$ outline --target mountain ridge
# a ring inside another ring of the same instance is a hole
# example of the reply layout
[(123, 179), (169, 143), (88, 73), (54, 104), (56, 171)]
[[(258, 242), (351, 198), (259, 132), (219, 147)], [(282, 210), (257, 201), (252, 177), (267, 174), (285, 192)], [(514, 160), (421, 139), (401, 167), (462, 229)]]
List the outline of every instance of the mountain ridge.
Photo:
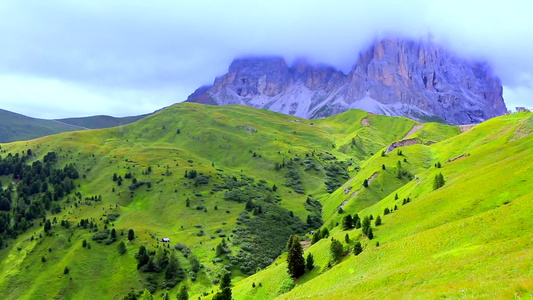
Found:
[(137, 116), (121, 117), (115, 117), (103, 115), (73, 118), (53, 119), (45, 119), (35, 118), (6, 110), (0, 108), (0, 143), (4, 143), (25, 140), (29, 140), (59, 133), (70, 131), (106, 128), (125, 125), (139, 120), (151, 114), (145, 114)]
[(377, 42), (366, 50), (359, 53), (357, 60), (348, 75), (328, 65), (311, 65), (304, 59), (298, 59), (290, 67), (283, 58), (278, 56), (258, 57), (249, 56), (235, 59), (228, 68), (228, 73), (215, 79), (213, 85), (201, 87), (188, 97), (187, 101), (215, 105), (239, 104), (262, 108), (309, 119), (326, 117), (353, 108), (360, 109), (379, 114), (410, 117), (419, 120), (433, 120), (437, 118), (444, 122), (455, 124), (478, 123), (496, 116), (504, 114), (507, 110), (503, 98), (503, 90), (500, 80), (494, 76), (488, 64), (469, 61), (453, 55), (440, 46), (427, 41), (399, 40), (388, 39)]

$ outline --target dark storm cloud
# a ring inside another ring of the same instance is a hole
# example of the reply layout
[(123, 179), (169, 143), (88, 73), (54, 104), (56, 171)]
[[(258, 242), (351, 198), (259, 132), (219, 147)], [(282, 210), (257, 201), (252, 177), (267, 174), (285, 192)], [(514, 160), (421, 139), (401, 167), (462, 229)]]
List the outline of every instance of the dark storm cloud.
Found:
[(0, 60), (0, 107), (38, 117), (58, 117), (97, 114), (127, 115), (145, 113), (183, 100), (199, 86), (212, 83), (215, 77), (224, 74), (234, 57), (245, 55), (282, 55), (290, 61), (303, 55), (313, 62), (328, 63), (347, 73), (356, 61), (358, 53), (376, 39), (387, 36), (398, 36), (414, 38), (431, 38), (464, 57), (489, 62), (504, 84), (506, 101), (510, 106), (519, 105), (533, 106), (533, 47), (529, 37), (533, 29), (533, 22), (528, 15), (533, 9), (529, 1), (380, 1), (376, 2), (364, 1), (156, 1), (32, 1), (0, 2), (0, 34), (2, 41)]

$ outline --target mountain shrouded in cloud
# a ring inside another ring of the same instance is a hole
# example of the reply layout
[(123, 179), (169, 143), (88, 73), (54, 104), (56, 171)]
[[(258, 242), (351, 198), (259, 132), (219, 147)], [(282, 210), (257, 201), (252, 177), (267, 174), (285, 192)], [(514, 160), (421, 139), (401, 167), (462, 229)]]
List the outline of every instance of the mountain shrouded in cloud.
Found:
[(527, 38), (533, 30), (532, 2), (523, 0), (495, 1), (423, 1), (419, 0), (401, 1), (263, 1), (142, 1), (90, 2), (49, 0), (45, 2), (4, 1), (0, 3), (0, 34), (2, 38), (2, 54), (0, 58), (0, 108), (34, 117), (51, 119), (103, 114), (116, 116), (139, 115), (182, 101), (197, 87), (212, 83), (214, 78), (224, 73), (234, 57), (281, 55), (291, 66), (296, 57), (307, 57), (311, 63), (326, 63), (347, 74), (357, 59), (356, 54), (368, 48), (375, 39), (394, 37), (417, 39), (429, 37), (461, 57), (488, 62), (502, 82), (506, 104), (511, 108), (518, 106), (533, 107), (533, 42)]
[(250, 57), (237, 59), (230, 65), (228, 73), (216, 79), (213, 86), (200, 88), (189, 96), (189, 101), (218, 105), (239, 104), (268, 109), (300, 117), (311, 118), (325, 117), (355, 108), (386, 115), (405, 116), (421, 120), (426, 120), (436, 117), (452, 124), (477, 123), (505, 113), (507, 109), (502, 96), (503, 90), (500, 80), (492, 74), (490, 67), (486, 64), (473, 62), (454, 56), (441, 47), (430, 42), (416, 42), (411, 40), (387, 39), (376, 43), (366, 51), (361, 52), (357, 61), (350, 72), (346, 75), (332, 67), (310, 65), (304, 60), (298, 60), (290, 68), (282, 57)]

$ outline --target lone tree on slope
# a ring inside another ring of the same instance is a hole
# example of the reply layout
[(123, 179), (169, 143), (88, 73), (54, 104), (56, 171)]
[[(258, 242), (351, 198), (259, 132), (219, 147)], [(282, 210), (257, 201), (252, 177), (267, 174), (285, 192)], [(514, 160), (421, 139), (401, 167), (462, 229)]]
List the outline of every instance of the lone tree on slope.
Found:
[(296, 278), (302, 276), (305, 272), (305, 261), (303, 255), (303, 250), (298, 237), (294, 235), (290, 237), (288, 245), (288, 255), (287, 259), (288, 267), (288, 272), (291, 277)]

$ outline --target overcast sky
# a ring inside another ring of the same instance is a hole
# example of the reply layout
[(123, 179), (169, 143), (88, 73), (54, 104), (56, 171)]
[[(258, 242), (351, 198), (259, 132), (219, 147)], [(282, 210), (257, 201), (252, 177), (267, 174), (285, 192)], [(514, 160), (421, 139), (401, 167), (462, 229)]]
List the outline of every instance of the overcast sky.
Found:
[(504, 84), (504, 97), (508, 107), (533, 105), (533, 1), (367, 1), (114, 1), (18, 1), (0, 0), (0, 108), (35, 117), (56, 118), (102, 114), (121, 116), (142, 114), (185, 100), (197, 87), (212, 83), (216, 77), (224, 74), (234, 57), (246, 55), (281, 55), (290, 61), (297, 57), (308, 57), (312, 62), (331, 64), (347, 73), (355, 63), (359, 52), (366, 48), (377, 38), (394, 35), (419, 39), (429, 36), (462, 57), (489, 62)]

